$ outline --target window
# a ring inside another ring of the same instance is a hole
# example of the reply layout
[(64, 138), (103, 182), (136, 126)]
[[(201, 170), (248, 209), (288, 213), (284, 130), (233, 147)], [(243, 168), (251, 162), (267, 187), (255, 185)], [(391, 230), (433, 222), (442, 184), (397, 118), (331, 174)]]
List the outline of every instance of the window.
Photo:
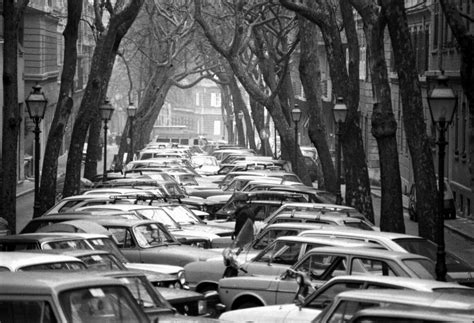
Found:
[(279, 230), (269, 230), (256, 241), (253, 247), (253, 249), (263, 249), (271, 243), (277, 238), (281, 236), (295, 236), (298, 232), (295, 230), (285, 229), (281, 229)]
[(0, 322), (12, 322), (35, 323), (53, 323), (58, 322), (49, 303), (45, 301), (37, 300), (26, 301), (12, 300), (0, 300)]
[(323, 279), (327, 280), (335, 276), (347, 274), (346, 273), (345, 257), (325, 254), (312, 254), (303, 261), (299, 266), (297, 270), (307, 273), (311, 279)]
[(336, 282), (323, 290), (319, 290), (317, 296), (312, 299), (306, 306), (307, 307), (317, 309), (323, 309), (328, 305), (334, 300), (335, 296), (341, 292), (350, 290), (361, 289), (363, 286), (364, 282)]
[(134, 248), (135, 244), (130, 233), (127, 228), (118, 228), (110, 227), (112, 228), (107, 228), (113, 235), (115, 238), (120, 249), (121, 248)]
[(211, 94), (211, 107), (220, 107), (221, 105), (221, 96), (219, 92), (214, 92), (212, 93)]
[(195, 96), (195, 104), (196, 106), (200, 106), (200, 93), (196, 93)]
[(353, 258), (352, 261), (351, 270), (350, 274), (363, 274), (368, 275), (366, 274), (381, 276), (397, 276), (391, 268), (389, 264), (384, 261), (374, 259), (360, 258)]
[(334, 312), (332, 314), (328, 321), (329, 323), (344, 322), (349, 322), (352, 316), (357, 312), (361, 310), (366, 308), (371, 307), (378, 305), (379, 304), (374, 303), (343, 300), (338, 305)]

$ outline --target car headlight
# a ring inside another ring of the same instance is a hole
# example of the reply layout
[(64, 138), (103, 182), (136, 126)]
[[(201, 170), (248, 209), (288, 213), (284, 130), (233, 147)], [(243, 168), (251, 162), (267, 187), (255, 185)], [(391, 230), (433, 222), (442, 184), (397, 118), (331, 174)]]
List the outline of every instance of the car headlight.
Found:
[(207, 301), (205, 300), (199, 300), (198, 303), (198, 315), (203, 315), (207, 313)]
[(187, 284), (185, 276), (184, 271), (179, 271), (178, 274), (178, 280), (181, 285), (181, 286), (185, 286)]

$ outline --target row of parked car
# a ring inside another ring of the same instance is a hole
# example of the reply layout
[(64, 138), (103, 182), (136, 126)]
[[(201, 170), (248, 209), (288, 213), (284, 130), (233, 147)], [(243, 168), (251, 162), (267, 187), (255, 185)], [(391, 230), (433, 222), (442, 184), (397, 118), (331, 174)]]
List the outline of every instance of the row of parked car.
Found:
[[(368, 315), (390, 308), (393, 312), (401, 306), (433, 313), (437, 311), (461, 321), (474, 319), (473, 299), (474, 268), (448, 252), (447, 257), (449, 283), (435, 281), (436, 245), (420, 237), (382, 232), (354, 208), (334, 204), (332, 194), (302, 184), (287, 162), (256, 156), (253, 151), (235, 148), (212, 152), (214, 156), (202, 154), (196, 155), (184, 148), (174, 147), (173, 151), (150, 146), (120, 172), (108, 173), (106, 182), (99, 175), (93, 187), (79, 195), (63, 198), (42, 216), (31, 220), (19, 234), (0, 237), (0, 271), (15, 273), (0, 273), (0, 293), (0, 321), (43, 322), (119, 322), (207, 320), (242, 321), (297, 321), (344, 322)], [(233, 239), (237, 202), (244, 200), (255, 214), (255, 222)], [(210, 158), (217, 166), (215, 171), (204, 174), (204, 162)], [(219, 163), (219, 159), (234, 156), (232, 163)], [(177, 174), (189, 179), (182, 182)], [(436, 296), (441, 301), (429, 303)], [(450, 297), (454, 306), (444, 300)], [(401, 301), (413, 298), (414, 302)]]

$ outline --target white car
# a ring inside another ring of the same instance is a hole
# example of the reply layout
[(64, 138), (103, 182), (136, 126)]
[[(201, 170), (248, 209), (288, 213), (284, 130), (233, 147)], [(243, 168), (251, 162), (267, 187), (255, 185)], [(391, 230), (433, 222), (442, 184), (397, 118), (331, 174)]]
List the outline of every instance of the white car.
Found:
[[(372, 242), (378, 244), (384, 248), (392, 251), (413, 253), (422, 255), (436, 262), (437, 248), (436, 244), (428, 240), (418, 236), (396, 233), (375, 231), (349, 230), (339, 230), (339, 228), (329, 229), (324, 227), (324, 230), (310, 230), (300, 233), (301, 236), (321, 237), (326, 236), (350, 239), (358, 241)], [(446, 251), (446, 265), (449, 276), (459, 283), (473, 287), (474, 285), (474, 268), (464, 261), (448, 251)]]
[(236, 322), (257, 322), (262, 321), (275, 323), (294, 322), (312, 322), (321, 312), (326, 307), (331, 303), (336, 295), (343, 291), (358, 289), (403, 289), (430, 292), (457, 293), (461, 293), (474, 295), (474, 289), (454, 283), (412, 278), (379, 276), (363, 276), (356, 275), (352, 276), (339, 276), (335, 277), (330, 280), (304, 299), (304, 301), (298, 304), (287, 304), (248, 308), (239, 310), (229, 311), (222, 314), (220, 318), (224, 320)]
[[(298, 286), (293, 273), (298, 272), (305, 273), (309, 282), (314, 289), (318, 288), (334, 276), (343, 275), (366, 275), (408, 277), (435, 280), (435, 264), (430, 260), (423, 256), (377, 249), (337, 247), (318, 247), (310, 250), (295, 264), (278, 276), (261, 276), (255, 275), (224, 278), (219, 281), (219, 295), (226, 308), (231, 310), (251, 307), (290, 303), (293, 299)], [(283, 256), (283, 261), (289, 257), (282, 252), (276, 251), (272, 257), (277, 260)], [(292, 253), (285, 250), (286, 254)]]

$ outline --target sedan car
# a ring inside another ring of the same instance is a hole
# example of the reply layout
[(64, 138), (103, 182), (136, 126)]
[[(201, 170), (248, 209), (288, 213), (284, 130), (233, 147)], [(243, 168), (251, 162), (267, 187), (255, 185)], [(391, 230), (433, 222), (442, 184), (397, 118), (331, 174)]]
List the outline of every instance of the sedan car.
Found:
[[(313, 248), (322, 246), (359, 247), (369, 247), (370, 245), (365, 243), (361, 244), (355, 244), (350, 241), (342, 239), (301, 239), (295, 236), (281, 236), (254, 257), (247, 257), (246, 252), (252, 253), (251, 249), (244, 250), (236, 260), (239, 264), (241, 270), (253, 275), (267, 275), (274, 276), (283, 273), (288, 268), (302, 258), (307, 251)], [(219, 279), (222, 277), (226, 267), (221, 256), (202, 262), (192, 262), (184, 267), (186, 279), (189, 284), (191, 289), (202, 292), (208, 290), (217, 290)], [(259, 243), (266, 243), (259, 239)]]
[[(344, 230), (337, 228), (332, 229), (327, 227), (323, 230), (310, 230), (300, 233), (300, 235), (309, 236), (330, 236), (335, 237), (375, 243), (388, 250), (400, 252), (406, 252), (423, 255), (436, 263), (437, 257), (437, 248), (436, 244), (424, 238), (416, 236), (404, 234), (387, 232), (354, 230), (350, 229)], [(474, 268), (470, 265), (447, 250), (446, 253), (446, 265), (448, 273), (453, 279), (459, 283), (469, 286), (474, 287)]]
[(412, 278), (366, 275), (363, 276), (357, 275), (351, 276), (337, 276), (331, 279), (307, 297), (299, 304), (290, 303), (288, 304), (259, 307), (230, 311), (226, 312), (219, 317), (222, 319), (237, 322), (254, 322), (261, 321), (277, 323), (283, 323), (290, 319), (299, 322), (312, 322), (321, 312), (325, 308), (333, 301), (335, 296), (343, 291), (363, 289), (401, 289), (431, 292), (438, 292), (470, 295), (474, 297), (474, 289), (454, 283)]
[[(235, 309), (258, 306), (290, 303), (293, 299), (298, 286), (292, 273), (297, 271), (306, 273), (315, 289), (319, 288), (322, 284), (331, 278), (340, 275), (367, 275), (390, 276), (410, 277), (434, 280), (435, 274), (434, 263), (426, 257), (412, 254), (386, 251), (377, 249), (329, 247), (321, 247), (310, 250), (296, 264), (279, 276), (243, 276), (220, 279), (219, 284), (219, 294), (227, 309)], [(280, 257), (276, 253), (273, 257)]]
[(190, 262), (206, 260), (210, 258), (216, 257), (219, 253), (210, 249), (199, 248), (181, 244), (160, 222), (145, 220), (109, 219), (98, 219), (94, 221), (100, 224), (110, 231), (114, 236), (118, 243), (118, 247), (127, 259), (132, 262), (174, 265), (177, 266), (183, 266)]
[(57, 272), (53, 274), (46, 272), (10, 273), (0, 273), (0, 307), (0, 322), (33, 322), (55, 322), (134, 322), (147, 323), (149, 319), (130, 291), (123, 283), (116, 279), (80, 273), (69, 273)]

